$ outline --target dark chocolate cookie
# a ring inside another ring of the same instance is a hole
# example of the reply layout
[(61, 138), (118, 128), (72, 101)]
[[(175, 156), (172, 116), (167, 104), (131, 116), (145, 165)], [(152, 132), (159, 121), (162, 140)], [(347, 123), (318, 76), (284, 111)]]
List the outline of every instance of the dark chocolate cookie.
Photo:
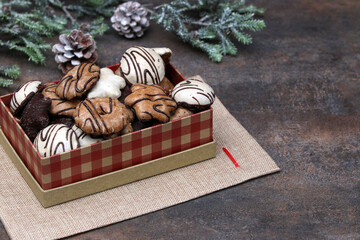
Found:
[(65, 75), (60, 81), (55, 91), (60, 98), (64, 98), (70, 100), (76, 97), (80, 97), (87, 93), (94, 85), (98, 81), (100, 73), (100, 68), (96, 65), (92, 63), (83, 63), (80, 65), (76, 66)]
[(37, 135), (39, 131), (46, 127), (49, 123), (49, 117), (48, 113), (51, 103), (51, 99), (45, 98), (41, 92), (38, 92), (29, 102), (26, 106), (21, 116), (20, 125), (31, 141), (33, 141)]

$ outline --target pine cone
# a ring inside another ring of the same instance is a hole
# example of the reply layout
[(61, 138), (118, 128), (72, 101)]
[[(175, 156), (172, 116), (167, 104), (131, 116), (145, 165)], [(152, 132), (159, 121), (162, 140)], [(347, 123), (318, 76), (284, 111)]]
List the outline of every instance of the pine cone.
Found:
[(114, 13), (114, 14), (111, 18), (112, 26), (119, 34), (124, 36), (127, 38), (132, 38), (141, 37), (144, 33), (144, 32), (150, 25), (148, 18), (147, 19), (148, 10), (139, 3), (138, 2), (128, 1), (118, 6)]
[(71, 35), (61, 34), (59, 37), (60, 43), (53, 45), (52, 50), (55, 54), (55, 61), (59, 64), (58, 67), (64, 73), (66, 73), (75, 66), (79, 65), (84, 62), (95, 62), (97, 59), (96, 45), (94, 40), (89, 33), (84, 35), (82, 31), (73, 29), (70, 34)]

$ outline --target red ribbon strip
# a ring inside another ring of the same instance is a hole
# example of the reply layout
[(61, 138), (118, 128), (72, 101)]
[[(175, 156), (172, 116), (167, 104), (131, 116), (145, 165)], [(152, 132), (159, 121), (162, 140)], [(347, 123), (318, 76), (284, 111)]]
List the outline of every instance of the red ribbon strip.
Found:
[(234, 164), (236, 166), (234, 167), (239, 167), (239, 165), (232, 155), (230, 153), (225, 147), (222, 148), (223, 150), (231, 160)]

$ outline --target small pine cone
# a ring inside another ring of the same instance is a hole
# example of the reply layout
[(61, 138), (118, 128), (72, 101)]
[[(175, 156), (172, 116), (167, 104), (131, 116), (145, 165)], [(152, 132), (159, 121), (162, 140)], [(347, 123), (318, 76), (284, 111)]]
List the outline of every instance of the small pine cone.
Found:
[(141, 37), (144, 33), (144, 32), (150, 25), (149, 19), (147, 18), (148, 10), (139, 3), (138, 2), (128, 1), (118, 6), (114, 13), (114, 14), (111, 18), (112, 26), (119, 34), (124, 36), (127, 38), (132, 38)]
[(75, 66), (79, 65), (80, 63), (87, 62), (95, 62), (97, 59), (96, 45), (94, 40), (90, 34), (83, 34), (83, 31), (73, 29), (70, 34), (71, 35), (61, 34), (59, 38), (60, 43), (53, 45), (52, 50), (55, 54), (55, 61), (59, 64), (58, 67), (63, 73), (66, 73)]

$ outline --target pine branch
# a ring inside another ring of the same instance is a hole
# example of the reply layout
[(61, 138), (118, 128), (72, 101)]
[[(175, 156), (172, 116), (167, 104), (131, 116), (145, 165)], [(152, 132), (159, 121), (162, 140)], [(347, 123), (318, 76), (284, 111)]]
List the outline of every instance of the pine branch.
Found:
[[(79, 3), (71, 5), (67, 5), (61, 0), (35, 0), (31, 1), (25, 0), (12, 0), (10, 1), (0, 0), (0, 47), (5, 47), (12, 51), (17, 51), (22, 53), (28, 57), (28, 60), (37, 64), (45, 64), (45, 59), (44, 52), (52, 47), (46, 42), (46, 38), (65, 32), (70, 32), (73, 28), (78, 29), (83, 28), (93, 36), (102, 35), (109, 29), (108, 25), (104, 23), (104, 17), (99, 17), (93, 20), (90, 24), (82, 23), (75, 13), (77, 10), (83, 16), (85, 15), (92, 18), (99, 15), (108, 16), (112, 14), (115, 7), (119, 2), (116, 0), (84, 0)], [(0, 84), (5, 85), (11, 81), (7, 78), (1, 77)], [(6, 78), (9, 81), (6, 83)]]
[(72, 4), (67, 7), (68, 10), (74, 11), (77, 15), (77, 17), (81, 17), (85, 15), (94, 17), (99, 15), (107, 17), (110, 17), (113, 13), (115, 9), (115, 5), (116, 7), (119, 3), (119, 0), (84, 0), (79, 4)]
[(175, 32), (184, 42), (189, 43), (193, 46), (207, 53), (210, 59), (219, 63), (224, 55), (237, 55), (237, 48), (231, 40), (231, 35), (240, 43), (247, 45), (252, 43), (252, 38), (247, 32), (261, 31), (265, 26), (264, 20), (254, 19), (255, 14), (263, 14), (265, 9), (259, 9), (252, 5), (245, 6), (245, 0), (226, 1), (216, 0), (198, 0), (194, 3), (186, 0), (176, 0), (167, 4), (163, 4), (154, 8), (155, 11), (151, 11), (151, 19), (158, 23), (167, 31)]
[[(48, 16), (38, 9), (34, 9), (31, 11), (22, 8), (22, 6), (29, 7), (32, 2), (17, 0), (11, 1), (5, 4), (2, 0), (0, 0), (0, 30), (4, 35), (6, 34), (5, 40), (0, 40), (0, 46), (6, 47), (11, 50), (15, 50), (23, 53), (28, 56), (29, 61), (39, 64), (45, 64), (45, 57), (43, 52), (50, 49), (50, 45), (45, 42), (43, 38), (45, 37), (49, 37), (63, 29), (65, 27), (66, 21), (64, 18), (56, 16)], [(35, 4), (41, 4), (41, 0), (36, 0)], [(16, 10), (12, 9), (16, 6)]]
[(13, 81), (14, 80), (20, 77), (20, 70), (18, 66), (16, 65), (12, 65), (14, 66), (8, 67), (0, 66), (0, 86), (3, 87), (7, 87), (11, 85), (12, 85)]

